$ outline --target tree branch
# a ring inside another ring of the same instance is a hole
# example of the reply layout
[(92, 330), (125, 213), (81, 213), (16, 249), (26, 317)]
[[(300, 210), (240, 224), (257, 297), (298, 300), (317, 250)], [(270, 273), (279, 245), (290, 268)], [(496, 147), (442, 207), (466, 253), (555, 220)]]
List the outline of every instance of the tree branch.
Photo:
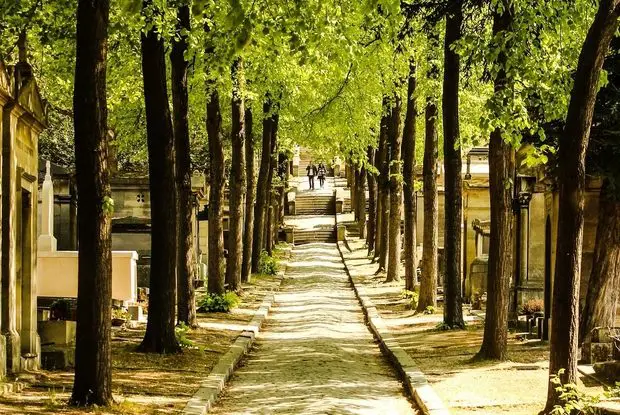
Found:
[(306, 117), (321, 113), (327, 108), (338, 98), (339, 98), (347, 85), (349, 81), (353, 66), (353, 63), (350, 63), (348, 71), (341, 85), (335, 95), (333, 96), (322, 105), (319, 107), (314, 109), (308, 113)]

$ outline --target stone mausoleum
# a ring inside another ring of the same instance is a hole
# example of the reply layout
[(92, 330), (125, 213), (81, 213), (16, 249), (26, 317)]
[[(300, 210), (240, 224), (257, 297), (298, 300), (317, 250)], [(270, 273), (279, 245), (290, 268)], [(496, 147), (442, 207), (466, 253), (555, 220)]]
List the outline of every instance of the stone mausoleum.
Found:
[(7, 67), (0, 60), (0, 129), (2, 133), (1, 182), (1, 202), (0, 281), (1, 285), (0, 308), (0, 378), (23, 371), (37, 368), (40, 363), (40, 343), (37, 331), (36, 292), (37, 270), (37, 245), (38, 139), (46, 124), (46, 106), (41, 97), (30, 66), (25, 60), (26, 52), (20, 48), (20, 61), (13, 67)]

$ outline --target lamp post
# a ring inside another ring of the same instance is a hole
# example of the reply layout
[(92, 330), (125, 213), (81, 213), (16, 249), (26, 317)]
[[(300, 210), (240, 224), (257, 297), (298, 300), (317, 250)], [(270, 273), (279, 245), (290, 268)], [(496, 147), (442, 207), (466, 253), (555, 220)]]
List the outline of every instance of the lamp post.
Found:
[(514, 294), (512, 311), (518, 311), (519, 295), (524, 283), (528, 280), (529, 256), (529, 227), (530, 222), (529, 213), (529, 207), (532, 197), (536, 180), (536, 176), (523, 175), (517, 174), (515, 178), (513, 205), (513, 209), (516, 216), (516, 231), (517, 233), (515, 255), (516, 255), (515, 261)]

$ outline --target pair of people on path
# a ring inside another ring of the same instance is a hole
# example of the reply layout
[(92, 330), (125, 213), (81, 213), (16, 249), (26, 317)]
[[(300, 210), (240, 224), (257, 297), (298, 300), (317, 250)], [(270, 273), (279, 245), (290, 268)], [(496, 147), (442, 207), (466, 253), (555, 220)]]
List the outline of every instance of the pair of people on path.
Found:
[(309, 190), (315, 190), (314, 177), (317, 176), (319, 180), (320, 188), (324, 187), (325, 176), (326, 174), (326, 169), (323, 163), (319, 163), (318, 167), (314, 165), (311, 160), (306, 169), (309, 182)]

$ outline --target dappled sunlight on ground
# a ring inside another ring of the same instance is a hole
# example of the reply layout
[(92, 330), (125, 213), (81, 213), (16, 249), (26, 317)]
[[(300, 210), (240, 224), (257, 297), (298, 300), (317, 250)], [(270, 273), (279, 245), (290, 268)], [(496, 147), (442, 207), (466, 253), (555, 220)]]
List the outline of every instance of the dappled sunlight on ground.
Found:
[[(330, 216), (298, 215), (294, 216), (285, 216), (285, 225), (290, 226), (294, 226), (298, 230), (309, 230), (328, 229), (332, 229), (335, 224), (335, 220), (333, 216), (329, 215)], [(330, 252), (326, 249), (322, 249), (323, 252)]]
[[(212, 412), (218, 414), (254, 414), (275, 413), (298, 414), (408, 414), (415, 413), (391, 367), (384, 358), (363, 322), (363, 315), (352, 291), (342, 265), (337, 266), (339, 255), (333, 244), (311, 244), (295, 248), (280, 292), (276, 297), (276, 305), (257, 341), (256, 345), (243, 365), (233, 376), (233, 380)], [(318, 251), (321, 255), (320, 259), (315, 259)]]
[[(472, 359), (479, 350), (484, 330), (482, 319), (470, 314), (468, 307), (464, 311), (467, 326), (466, 330), (448, 331), (437, 330), (437, 326), (443, 321), (441, 306), (437, 308), (435, 315), (416, 314), (401, 297), (404, 281), (387, 284), (383, 283), (384, 276), (373, 276), (377, 266), (368, 260), (362, 240), (348, 241), (353, 252), (343, 252), (352, 275), (357, 283), (361, 284), (376, 306), (385, 323), (430, 382), (437, 393), (453, 414), (483, 415), (498, 414), (533, 415), (543, 408), (547, 394), (549, 349), (547, 342), (519, 340), (514, 333), (509, 334), (509, 361), (500, 363), (491, 361), (480, 362)], [(593, 395), (604, 391), (600, 386), (593, 385), (582, 378), (579, 385)]]
[(185, 350), (180, 355), (159, 355), (136, 353), (136, 348), (144, 336), (145, 324), (133, 329), (113, 330), (112, 354), (113, 376), (113, 393), (117, 403), (109, 408), (88, 410), (69, 408), (66, 403), (69, 398), (73, 381), (73, 371), (41, 371), (33, 384), (21, 394), (0, 397), (0, 414), (80, 414), (89, 413), (106, 415), (110, 414), (137, 415), (178, 413), (196, 391), (201, 381), (207, 376), (222, 354), (226, 352), (241, 331), (246, 329), (256, 310), (260, 305), (266, 293), (273, 291), (280, 284), (277, 277), (260, 276), (253, 279), (251, 284), (245, 284), (240, 307), (229, 313), (198, 313), (199, 328), (188, 333), (187, 337), (197, 347)]

